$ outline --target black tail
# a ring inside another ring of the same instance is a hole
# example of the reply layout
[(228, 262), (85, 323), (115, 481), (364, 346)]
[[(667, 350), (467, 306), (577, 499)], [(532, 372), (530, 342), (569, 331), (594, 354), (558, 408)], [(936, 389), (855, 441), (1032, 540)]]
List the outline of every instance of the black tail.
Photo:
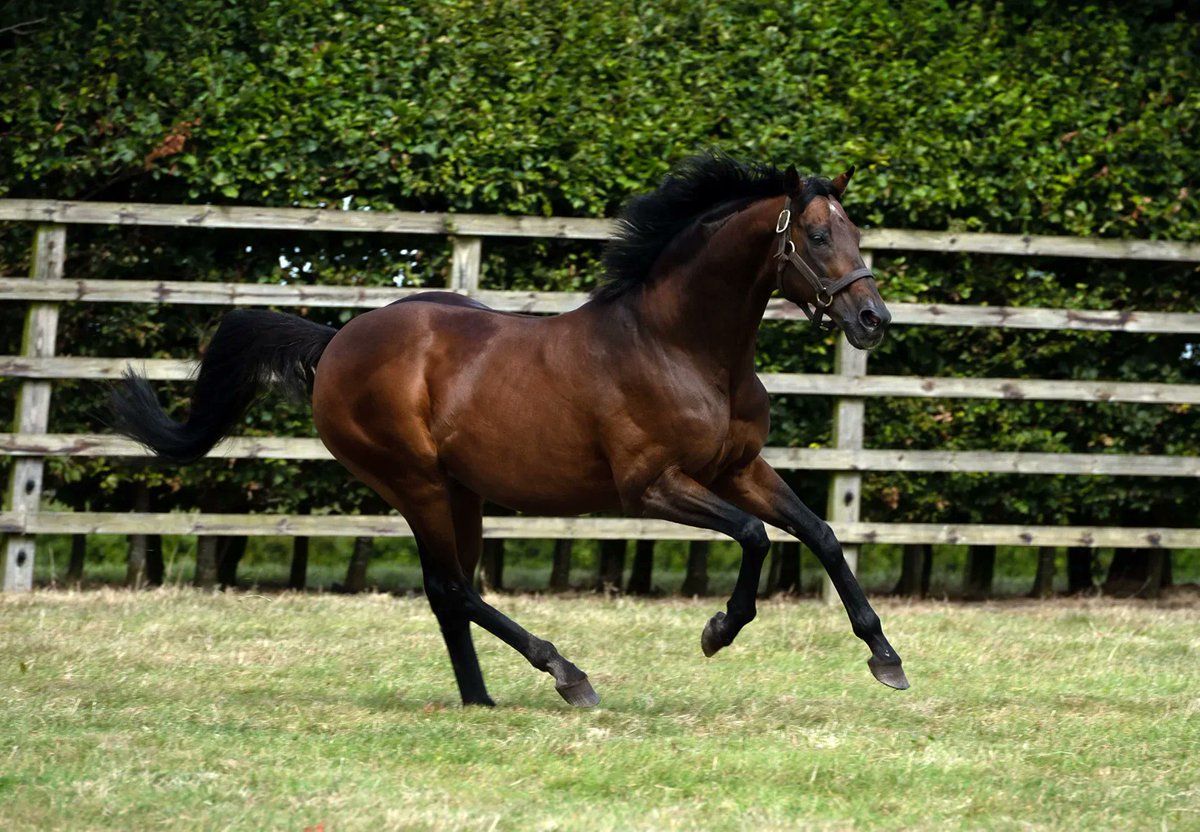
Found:
[(202, 457), (231, 430), (265, 386), (275, 385), (296, 398), (305, 398), (312, 385), (316, 364), (337, 330), (292, 315), (266, 311), (235, 311), (225, 316), (202, 358), (186, 422), (178, 423), (167, 416), (147, 380), (129, 368), (112, 392), (111, 406), (115, 429), (152, 449), (157, 455), (175, 462), (190, 462)]

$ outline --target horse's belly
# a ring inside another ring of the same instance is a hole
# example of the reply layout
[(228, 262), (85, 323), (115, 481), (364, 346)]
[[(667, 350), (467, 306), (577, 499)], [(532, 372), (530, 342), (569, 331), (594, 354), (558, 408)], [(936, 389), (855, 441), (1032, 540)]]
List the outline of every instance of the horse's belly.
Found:
[(620, 503), (611, 472), (606, 462), (589, 443), (568, 441), (564, 437), (508, 431), (502, 435), (468, 430), (454, 432), (439, 444), (439, 455), (448, 473), (455, 479), (487, 500), (514, 510), (532, 513), (566, 515), (617, 509)]

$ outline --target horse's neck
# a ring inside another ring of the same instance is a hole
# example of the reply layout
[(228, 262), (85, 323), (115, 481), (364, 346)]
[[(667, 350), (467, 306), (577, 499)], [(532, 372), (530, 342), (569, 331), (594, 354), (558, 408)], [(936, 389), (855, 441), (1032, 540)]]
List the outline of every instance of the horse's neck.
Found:
[(783, 198), (758, 201), (728, 218), (706, 239), (698, 232), (691, 244), (700, 247), (693, 253), (669, 251), (664, 273), (657, 275), (637, 296), (639, 319), (655, 336), (689, 352), (698, 361), (734, 374), (752, 372), (757, 332), (774, 285), (773, 232), (778, 210), (773, 204)]

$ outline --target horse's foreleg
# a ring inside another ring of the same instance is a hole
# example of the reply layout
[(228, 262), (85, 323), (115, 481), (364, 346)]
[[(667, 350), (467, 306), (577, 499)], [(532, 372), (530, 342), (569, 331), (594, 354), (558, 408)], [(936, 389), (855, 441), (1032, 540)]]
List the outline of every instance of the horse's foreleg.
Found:
[[(827, 523), (815, 515), (767, 463), (760, 456), (751, 465), (729, 478), (718, 486), (718, 491), (750, 513), (798, 538), (814, 552), (823, 565), (842, 601), (851, 622), (854, 633), (868, 645), (872, 652), (869, 666), (877, 681), (897, 689), (906, 689), (909, 685), (902, 668), (901, 659), (884, 636), (879, 619), (845, 560), (841, 546)], [(756, 583), (761, 564), (751, 565)], [(743, 561), (742, 572), (747, 571), (748, 565)]]
[(710, 657), (733, 641), (742, 628), (755, 618), (758, 577), (770, 545), (762, 522), (678, 471), (668, 471), (646, 490), (641, 499), (641, 507), (643, 516), (669, 520), (687, 525), (714, 530), (731, 537), (743, 547), (742, 566), (725, 612), (716, 612), (703, 630), (701, 644), (704, 654)]

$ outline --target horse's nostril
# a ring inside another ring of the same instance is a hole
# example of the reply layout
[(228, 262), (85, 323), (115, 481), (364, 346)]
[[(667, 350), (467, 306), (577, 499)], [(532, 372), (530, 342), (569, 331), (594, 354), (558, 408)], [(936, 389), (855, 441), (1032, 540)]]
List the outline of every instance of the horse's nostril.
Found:
[(873, 309), (863, 309), (860, 314), (860, 319), (863, 325), (869, 330), (877, 329), (883, 322), (879, 315)]

